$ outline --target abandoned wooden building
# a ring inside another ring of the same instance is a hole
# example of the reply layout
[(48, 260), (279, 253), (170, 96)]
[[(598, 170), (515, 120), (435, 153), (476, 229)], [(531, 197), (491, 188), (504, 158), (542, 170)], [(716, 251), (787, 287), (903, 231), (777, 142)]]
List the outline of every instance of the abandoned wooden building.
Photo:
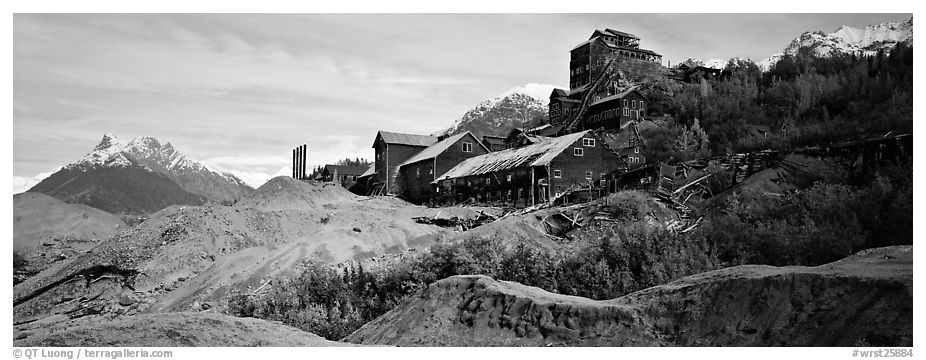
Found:
[(634, 123), (630, 123), (627, 127), (618, 131), (604, 131), (599, 134), (607, 146), (615, 151), (627, 166), (623, 171), (628, 171), (646, 164), (646, 159), (643, 153), (644, 141)]
[(639, 44), (640, 38), (635, 35), (611, 29), (595, 30), (588, 40), (574, 47), (570, 52), (570, 89), (574, 89), (591, 84), (602, 71), (606, 71), (605, 65), (610, 59), (621, 58), (645, 61), (662, 64), (662, 56), (654, 51), (640, 48)]
[(435, 179), (435, 202), (446, 204), (467, 202), (503, 204), (509, 206), (523, 207), (552, 200), (577, 186), (596, 187), (603, 185), (606, 175), (626, 165), (616, 152), (608, 147), (597, 134), (591, 131), (583, 131), (554, 138), (549, 138), (534, 144), (486, 154), (467, 159)]
[(489, 135), (484, 135), (482, 138), (482, 144), (490, 151), (499, 151), (507, 149), (506, 138), (501, 136)]
[(639, 48), (639, 38), (630, 34), (611, 29), (595, 31), (588, 41), (583, 42), (570, 51), (570, 90), (554, 89), (551, 93), (548, 108), (549, 125), (561, 127), (559, 135), (590, 129), (609, 129), (621, 127), (627, 120), (645, 117), (648, 101), (630, 82), (623, 78), (622, 68), (631, 68), (642, 62), (658, 67), (662, 60), (662, 56), (650, 50)]
[(366, 166), (356, 166), (334, 165), (329, 164), (324, 166), (324, 167), (316, 180), (324, 182), (329, 182), (338, 184), (346, 188), (352, 187), (359, 177), (367, 171), (368, 167)]
[(431, 183), (441, 174), (446, 172), (466, 159), (489, 153), (489, 149), (485, 146), (470, 132), (466, 132), (447, 137), (412, 156), (399, 166), (399, 175), (396, 180), (401, 184), (400, 192), (407, 201), (420, 204), (429, 202), (433, 199), (434, 191)]
[(372, 146), (375, 150), (374, 171), (371, 191), (377, 194), (399, 194), (399, 184), (396, 180), (399, 166), (416, 154), (428, 147), (438, 142), (438, 137), (413, 134), (396, 133), (384, 131), (378, 131)]

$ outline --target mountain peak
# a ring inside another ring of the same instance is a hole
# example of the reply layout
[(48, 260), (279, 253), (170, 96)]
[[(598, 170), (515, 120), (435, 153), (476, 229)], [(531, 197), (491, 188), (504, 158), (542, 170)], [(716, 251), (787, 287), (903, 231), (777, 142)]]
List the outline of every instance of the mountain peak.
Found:
[(155, 137), (142, 136), (144, 137), (137, 137), (131, 140), (127, 147), (134, 148), (141, 148), (154, 150), (158, 150), (162, 147), (160, 143)]
[(107, 149), (121, 145), (118, 139), (113, 135), (109, 133), (105, 133), (100, 142), (93, 150), (102, 150)]
[[(135, 137), (127, 143), (120, 143), (114, 135), (108, 133), (103, 136), (102, 140), (92, 151), (76, 162), (70, 164), (50, 176), (60, 175), (53, 180), (43, 179), (35, 186), (50, 192), (62, 182), (67, 182), (71, 178), (79, 177), (83, 179), (96, 178), (104, 169), (106, 174), (116, 174), (120, 176), (139, 176), (146, 179), (137, 181), (151, 181), (163, 183), (157, 176), (163, 176), (183, 191), (217, 201), (232, 201), (239, 198), (253, 190), (249, 186), (233, 175), (217, 171), (195, 160), (187, 158), (169, 143), (162, 144), (158, 139), (148, 136)], [(94, 190), (74, 188), (75, 193)], [(98, 185), (95, 180), (87, 182), (83, 185)]]
[(513, 128), (536, 124), (546, 118), (550, 95), (556, 86), (547, 84), (529, 83), (506, 90), (497, 96), (480, 103), (465, 113), (450, 127), (434, 135), (451, 135), (471, 130), (478, 138), (484, 135), (492, 135), (503, 136)]
[(507, 90), (498, 95), (496, 98), (505, 98), (517, 94), (525, 95), (539, 100), (545, 103), (549, 103), (549, 97), (553, 90), (558, 87), (553, 85), (547, 84), (529, 83), (524, 85), (515, 87)]

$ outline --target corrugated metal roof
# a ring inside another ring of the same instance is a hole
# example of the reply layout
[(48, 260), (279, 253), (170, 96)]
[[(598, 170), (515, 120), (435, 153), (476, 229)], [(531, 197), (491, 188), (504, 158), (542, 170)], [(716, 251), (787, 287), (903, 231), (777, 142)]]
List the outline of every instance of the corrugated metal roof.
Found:
[(636, 92), (645, 99), (647, 99), (638, 92), (636, 86), (620, 93), (600, 99), (592, 102), (589, 106), (591, 106), (610, 101), (623, 98), (631, 93)]
[(552, 127), (553, 126), (547, 123), (536, 127), (531, 128), (526, 131), (528, 133), (533, 133), (541, 131), (548, 128)]
[(329, 165), (325, 165), (325, 169), (329, 174), (333, 174), (335, 170), (339, 175), (360, 175), (367, 171), (367, 167), (361, 166)]
[(361, 177), (365, 177), (370, 176), (375, 174), (375, 164), (370, 164), (369, 166), (364, 173), (359, 176)]
[[(398, 166), (400, 167), (420, 161), (433, 158), (442, 153), (459, 140), (468, 135), (473, 135), (468, 131), (464, 133), (454, 135), (444, 139), (414, 155)], [(484, 150), (489, 151), (480, 141), (476, 141), (474, 142), (480, 145)], [(474, 140), (475, 136), (473, 136)]]
[(377, 137), (381, 137), (387, 144), (396, 144), (427, 147), (432, 145), (438, 142), (437, 137), (424, 135), (409, 134), (389, 132), (380, 130), (377, 135)]
[(640, 38), (633, 34), (628, 33), (608, 28), (604, 31), (614, 35), (619, 36), (630, 37), (635, 39), (640, 40)]
[(526, 166), (544, 166), (582, 137), (588, 136), (589, 131), (584, 131), (546, 140), (530, 145), (491, 153), (467, 159), (440, 176), (434, 181), (484, 174), (492, 172)]

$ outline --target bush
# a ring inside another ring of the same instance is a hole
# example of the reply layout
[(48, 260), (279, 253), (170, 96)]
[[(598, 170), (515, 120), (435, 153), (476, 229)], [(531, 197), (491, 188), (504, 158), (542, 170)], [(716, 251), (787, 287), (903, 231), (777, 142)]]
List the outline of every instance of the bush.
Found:
[[(729, 265), (743, 264), (796, 265), (814, 266), (834, 261), (866, 248), (906, 244), (912, 244), (912, 185), (912, 175), (895, 174), (901, 166), (882, 169), (868, 185), (856, 186), (820, 181), (795, 197), (781, 200), (748, 193), (733, 195), (726, 202), (727, 212), (713, 217), (696, 231), (696, 235), (715, 249), (720, 260)], [(834, 181), (828, 175), (826, 181)]]
[(14, 270), (18, 270), (23, 268), (28, 265), (28, 264), (23, 254), (19, 251), (14, 251), (13, 254), (13, 266)]

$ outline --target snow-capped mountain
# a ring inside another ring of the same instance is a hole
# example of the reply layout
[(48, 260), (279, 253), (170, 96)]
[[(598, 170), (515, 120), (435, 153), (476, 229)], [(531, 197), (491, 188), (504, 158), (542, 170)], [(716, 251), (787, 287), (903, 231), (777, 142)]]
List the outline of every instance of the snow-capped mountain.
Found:
[[(198, 205), (207, 200), (219, 202), (232, 201), (241, 198), (254, 190), (233, 175), (216, 171), (197, 161), (188, 158), (174, 148), (170, 143), (162, 144), (153, 137), (137, 137), (126, 143), (107, 133), (95, 148), (81, 159), (68, 165), (40, 182), (28, 191), (44, 193), (66, 201), (83, 203), (109, 211), (124, 212), (149, 212), (174, 204)], [(145, 198), (138, 198), (140, 194), (132, 194), (128, 188), (147, 193)], [(107, 180), (100, 183), (101, 174), (106, 174)], [(116, 177), (128, 183), (113, 182)], [(146, 197), (157, 193), (160, 199)], [(108, 189), (104, 184), (114, 187)]]
[(784, 55), (796, 55), (800, 49), (809, 49), (815, 56), (826, 57), (838, 54), (853, 54), (863, 56), (869, 56), (874, 55), (880, 50), (887, 52), (898, 43), (905, 43), (912, 46), (913, 40), (913, 18), (900, 22), (894, 22), (872, 25), (862, 28), (843, 26), (831, 33), (824, 33), (820, 31), (803, 33), (789, 44), (782, 53), (776, 54), (758, 63), (765, 71), (774, 64)]
[(687, 65), (692, 68), (699, 66), (716, 69), (723, 69), (727, 66), (728, 60), (718, 59), (710, 59), (705, 61), (693, 58), (689, 58), (684, 61), (678, 64), (681, 65)]
[(549, 97), (556, 86), (551, 85), (530, 83), (525, 85), (506, 90), (497, 96), (482, 102), (467, 112), (450, 127), (433, 135), (450, 135), (470, 131), (480, 138), (484, 135), (491, 135), (504, 136), (515, 127), (534, 126), (546, 121), (548, 114)]

